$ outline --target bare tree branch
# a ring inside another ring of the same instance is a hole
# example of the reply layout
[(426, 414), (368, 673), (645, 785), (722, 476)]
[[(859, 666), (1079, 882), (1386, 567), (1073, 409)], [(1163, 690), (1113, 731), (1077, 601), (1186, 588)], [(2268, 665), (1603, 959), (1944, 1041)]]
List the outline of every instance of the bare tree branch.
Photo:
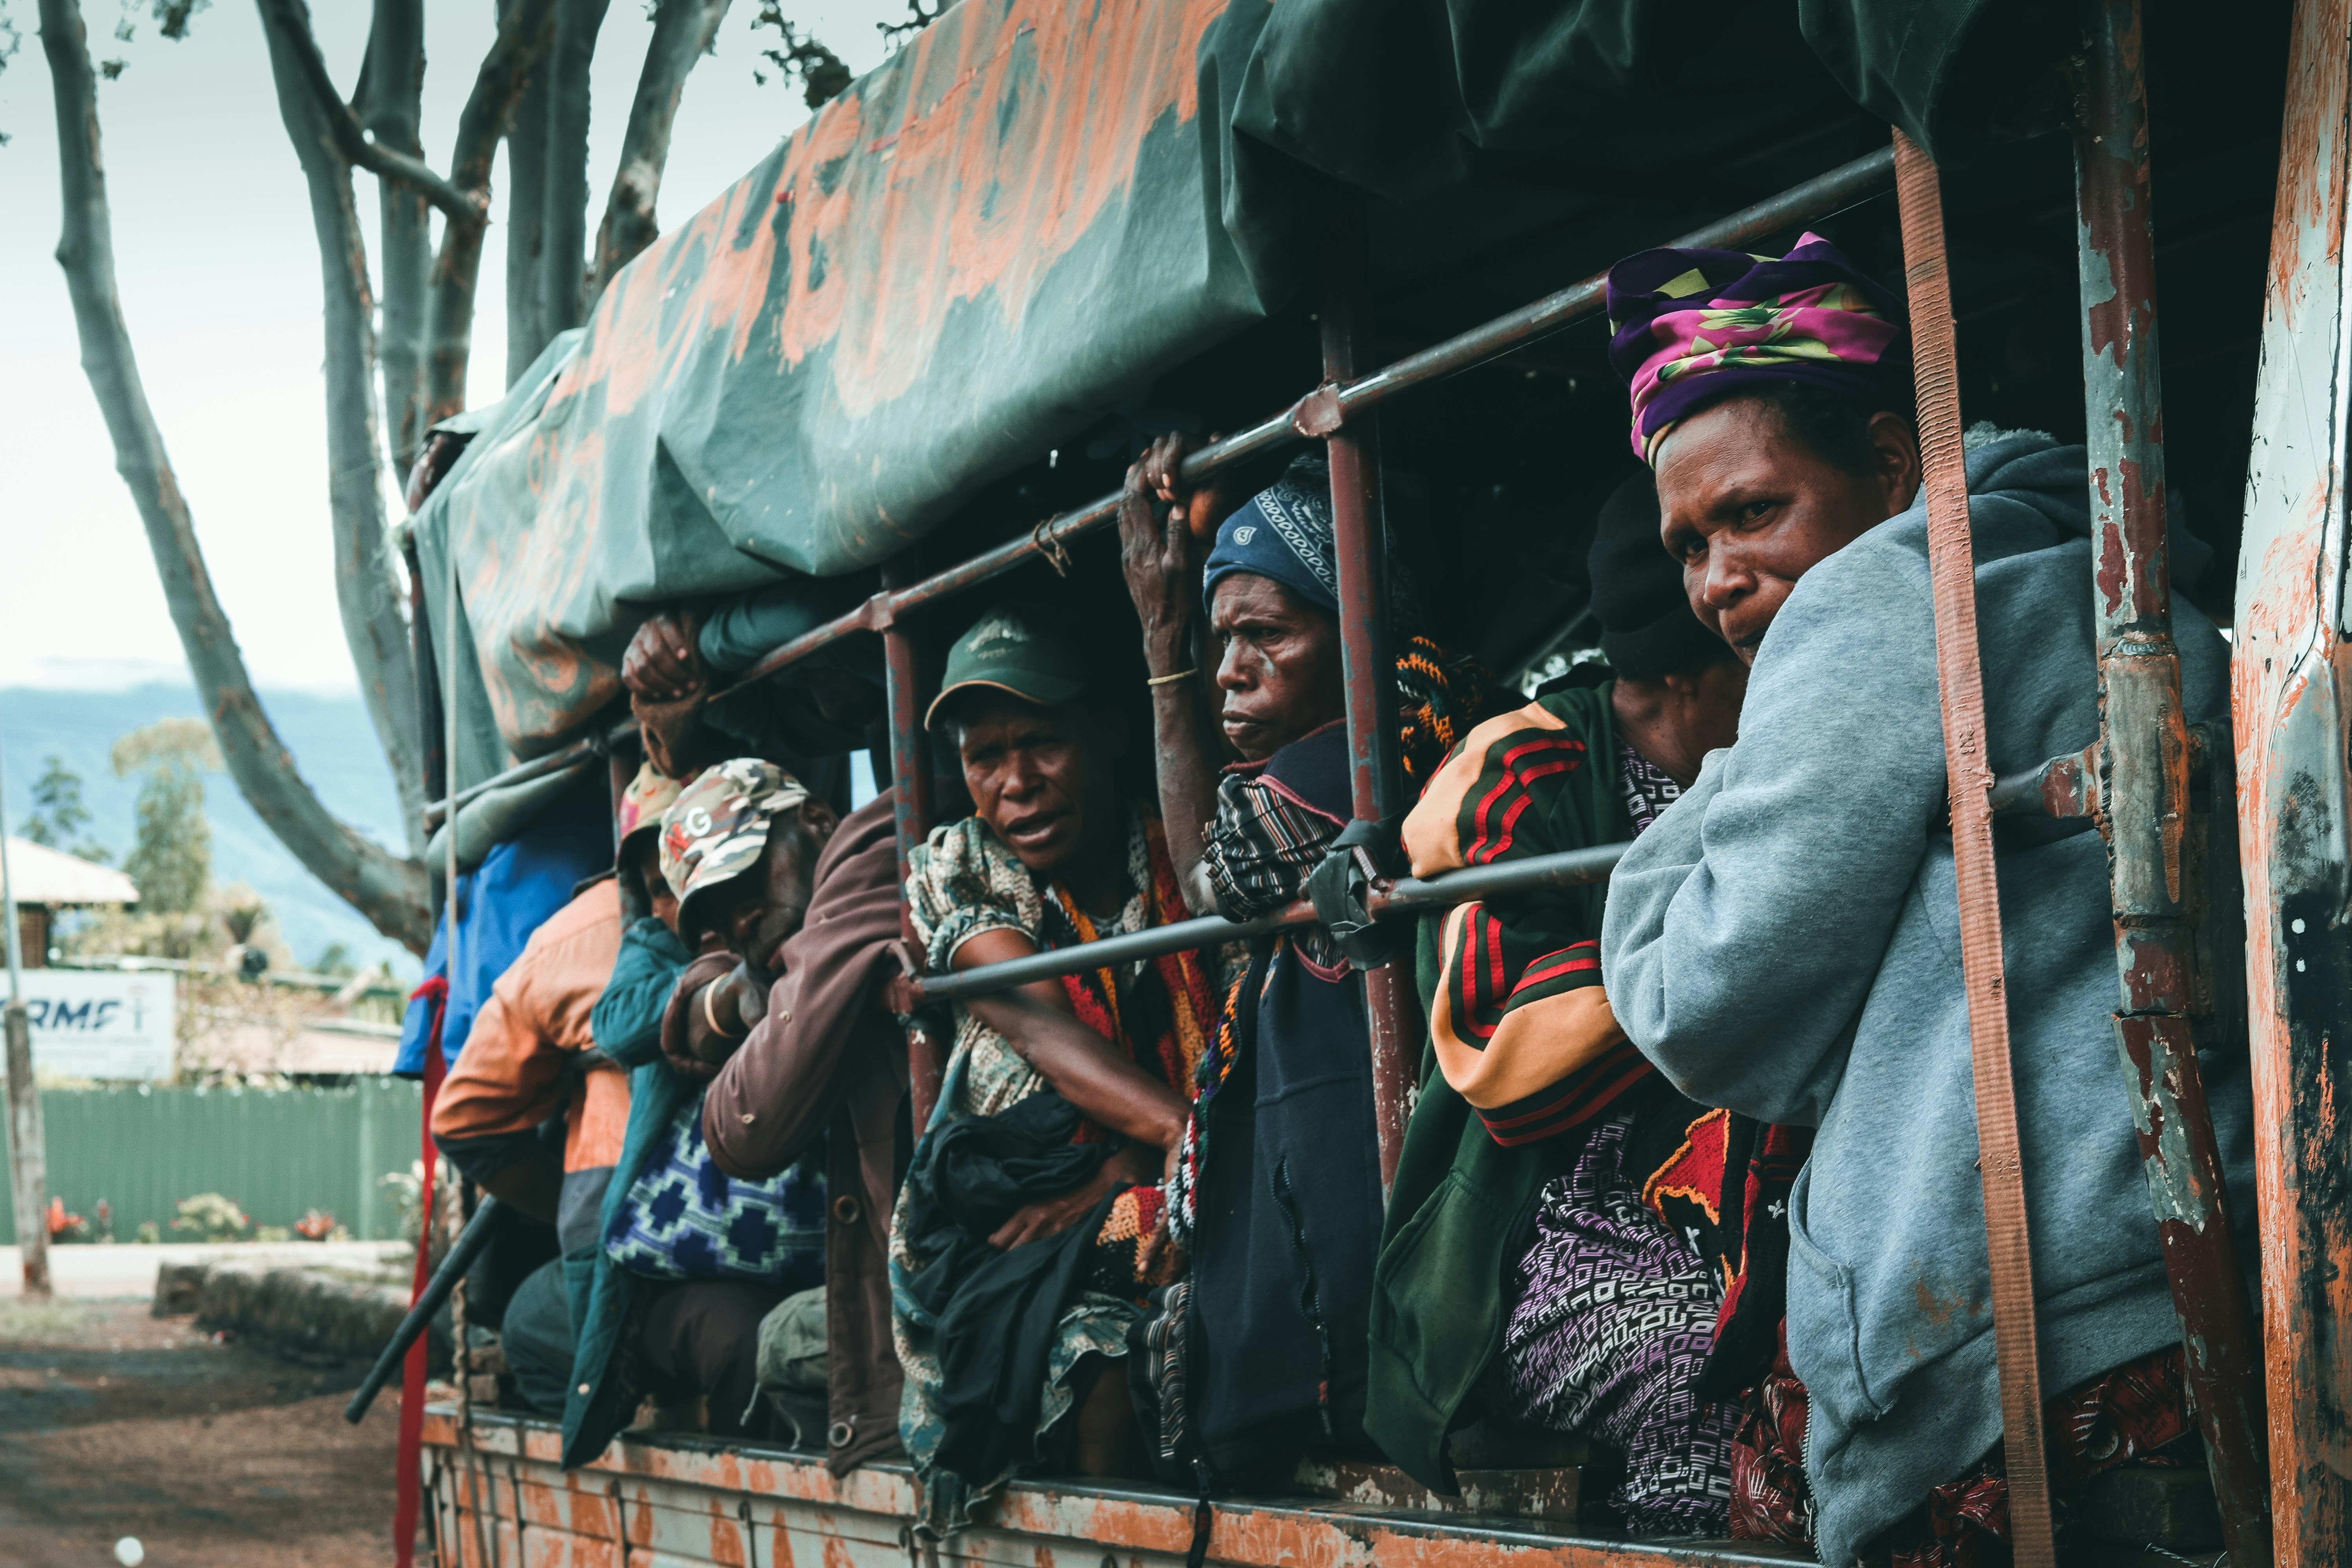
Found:
[[(778, 35), (776, 44), (761, 48), (761, 56), (788, 81), (797, 76), (803, 87), (803, 100), (813, 111), (846, 89), (853, 79), (848, 67), (827, 45), (782, 15), (787, 0), (761, 0), (759, 11), (752, 23), (753, 33), (771, 28)], [(766, 85), (766, 74), (756, 68), (752, 72), (755, 82)], [(892, 34), (889, 25), (878, 25), (887, 38)], [(908, 0), (912, 9), (921, 11), (918, 0)]]
[(609, 0), (560, 0), (555, 41), (545, 68), (550, 89), (541, 326), (547, 338), (581, 324), (587, 282), (588, 135), (590, 125), (590, 69), (597, 35)]
[(305, 60), (320, 58), (303, 0), (262, 0), (262, 20), (283, 121), (307, 181), (322, 273), (325, 399), (330, 508), (336, 559), (335, 579), (341, 623), (372, 721), (394, 773), (412, 854), (423, 851), (424, 784), (419, 755), (418, 706), (404, 607), (387, 531), (381, 473), (383, 457), (373, 384), (376, 349), (369, 263), (356, 214), (351, 170), (332, 125), (338, 115), (318, 100)]
[[(551, 36), (548, 53), (534, 67), (505, 136), (507, 187), (503, 194), (507, 226), (505, 251), (505, 386), (514, 386), (536, 358), (552, 332), (541, 322), (547, 198), (548, 138), (551, 125), (552, 63), (562, 25), (559, 1), (557, 33)], [(510, 9), (518, 0), (499, 0), (503, 8)]]
[(657, 237), (656, 203), (685, 79), (710, 48), (731, 0), (661, 0), (633, 103), (616, 174), (597, 237), (593, 282), (585, 302), (591, 309), (617, 272)]
[(298, 39), (295, 64), (342, 159), (382, 178), (397, 181), (416, 191), (454, 222), (480, 222), (487, 202), (478, 190), (459, 187), (433, 170), (422, 159), (372, 141), (337, 89), (310, 30), (308, 6), (303, 0), (258, 0), (265, 25), (283, 31), (290, 42)]
[[(486, 190), (499, 140), (505, 135), (530, 72), (550, 44), (555, 0), (513, 0), (500, 16), (498, 37), (484, 58), (461, 117), (449, 169), (450, 181), (463, 190)], [(426, 425), (463, 411), (474, 304), (478, 282), (483, 224), (452, 222), (446, 223), (442, 245), (434, 268), (428, 307)]]
[(430, 936), (425, 872), (416, 862), (394, 856), (331, 816), (301, 778), (257, 700), (209, 577), (193, 524), (143, 390), (118, 294), (95, 96), (95, 78), (76, 0), (40, 0), (41, 36), (52, 79), (59, 150), (63, 223), (58, 258), (67, 280), (81, 342), (82, 362), (116, 449), (117, 466), (140, 511), (182, 645), (222, 752), (244, 797), (303, 865), (383, 931), (421, 953)]
[[(378, 352), (383, 394), (383, 413), (394, 475), (404, 482), (424, 444), (425, 291), (432, 258), (429, 206), (420, 195), (395, 181), (378, 181), (381, 237), (381, 330)], [(380, 144), (421, 159), (421, 100), (425, 65), (423, 0), (377, 0), (353, 107), (366, 128)]]

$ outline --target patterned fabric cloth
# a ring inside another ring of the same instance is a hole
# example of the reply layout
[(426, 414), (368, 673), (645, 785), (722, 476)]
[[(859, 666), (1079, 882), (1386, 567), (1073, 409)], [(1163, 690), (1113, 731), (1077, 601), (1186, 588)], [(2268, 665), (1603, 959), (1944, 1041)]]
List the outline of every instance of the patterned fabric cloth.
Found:
[(1718, 1287), (1719, 1301), (1713, 1347), (1696, 1392), (1702, 1400), (1735, 1399), (1766, 1376), (1772, 1363), (1786, 1308), (1789, 1251), (1788, 1205), (1790, 1192), (1813, 1142), (1813, 1129), (1765, 1123), (1722, 1109), (1702, 1110), (1677, 1096), (1660, 1095), (1637, 1116), (1624, 1166), (1629, 1183), (1638, 1181), (1643, 1202), (1678, 1235), (1689, 1240)]
[[(1189, 918), (1157, 819), (1139, 805), (1129, 827), (1127, 899), (1117, 915), (1100, 921), (1086, 913), (1058, 884), (1041, 885), (986, 824), (974, 817), (940, 827), (915, 853), (907, 887), (908, 906), (932, 971), (944, 972), (961, 943), (986, 930), (1015, 930), (1046, 951)], [(1160, 1080), (1188, 1095), (1219, 1027), (1217, 954), (1191, 952), (1066, 976), (1062, 982), (1079, 1019)], [(1150, 1288), (1175, 1259), (1171, 1249), (1151, 1245), (1167, 1226), (1164, 1196), (1157, 1186), (1137, 1186), (1118, 1195), (1095, 1238), (1099, 1254), (1086, 1272), (1090, 1286), (1063, 1315), (1050, 1352), (1035, 1433), (1042, 1437), (1069, 1411), (1074, 1400), (1069, 1373), (1087, 1355), (1118, 1358), (1126, 1354), (1126, 1333)], [(956, 1037), (930, 1128), (965, 1117), (996, 1115), (1046, 1086), (1005, 1038), (959, 1004)], [(909, 1313), (903, 1281), (922, 1266), (906, 1248), (904, 1194), (890, 1233), (894, 1339), (906, 1375), (900, 1433), (919, 1476), (928, 1478), (942, 1429), (933, 1407), (942, 1377), (930, 1331)], [(950, 1507), (926, 1511), (927, 1525), (943, 1532), (961, 1526), (962, 1515), (1011, 1479), (1010, 1473), (952, 1490)], [(1084, 1123), (1080, 1142), (1108, 1137), (1101, 1128)]]
[(1658, 446), (1677, 421), (1734, 384), (1786, 381), (1815, 385), (1879, 408), (1911, 406), (1908, 318), (1901, 300), (1854, 268), (1834, 244), (1808, 232), (1783, 258), (1703, 248), (1656, 248), (1623, 258), (1609, 273), (1610, 362), (1631, 387), (1633, 451), (1654, 464)]
[[(1265, 775), (1269, 760), (1229, 765), (1218, 780), (1216, 816), (1206, 831), (1202, 863), (1221, 910), (1228, 919), (1245, 921), (1271, 912), (1298, 897), (1307, 877), (1345, 824), (1345, 820), (1307, 802), (1297, 792)], [(1344, 721), (1336, 721), (1310, 733), (1318, 736), (1344, 727)]]
[[(931, 971), (943, 973), (961, 943), (990, 929), (1016, 931), (1045, 949), (1129, 932), (1190, 916), (1175, 889), (1159, 823), (1139, 805), (1129, 837), (1128, 897), (1118, 912), (1102, 919), (1081, 912), (1063, 889), (1040, 884), (985, 823), (972, 817), (938, 828), (915, 853), (907, 889), (908, 908)], [(1199, 953), (1190, 953), (1064, 978), (1082, 1017), (1110, 1038), (1106, 1024), (1113, 1013), (1127, 1021), (1130, 1006), (1165, 1014), (1165, 1029), (1148, 1032), (1153, 1063), (1173, 1087), (1185, 1088), (1214, 1027), (1221, 980)], [(946, 1115), (994, 1114), (1033, 1092), (1043, 1081), (1003, 1037), (958, 1005), (955, 1054), (969, 1056), (967, 1101), (947, 1109)], [(1171, 996), (1181, 996), (1185, 1005), (1169, 1009)]]
[[(1311, 731), (1268, 759), (1230, 766), (1220, 780), (1218, 816), (1206, 828), (1203, 861), (1222, 914), (1244, 921), (1276, 910), (1301, 896), (1307, 878), (1345, 826), (1348, 770), (1344, 721)], [(1173, 1168), (1166, 1191), (1171, 1235), (1186, 1249), (1191, 1247), (1209, 1108), (1254, 1032), (1255, 1008), (1275, 984), (1277, 963), (1286, 953), (1318, 979), (1338, 981), (1352, 970), (1320, 926), (1259, 938), (1255, 956), (1244, 951), (1225, 990), (1216, 1029), (1186, 1091), (1193, 1105), (1183, 1138), (1184, 1153)]]
[(1643, 756), (1631, 744), (1621, 742), (1618, 749), (1618, 770), (1621, 790), (1637, 837), (1654, 822), (1657, 816), (1682, 796), (1682, 787), (1672, 776)]
[[(1299, 793), (1267, 773), (1270, 760), (1230, 765), (1219, 779), (1216, 816), (1206, 830), (1202, 864), (1222, 914), (1234, 921), (1247, 921), (1273, 912), (1300, 897), (1307, 877), (1346, 825), (1346, 819), (1308, 802)], [(1320, 927), (1292, 932), (1301, 954), (1334, 976), (1348, 973), (1348, 963)], [(1301, 742), (1328, 737), (1345, 729), (1343, 721), (1320, 728)]]
[[(1216, 817), (1207, 829), (1203, 863), (1223, 913), (1244, 921), (1267, 913), (1300, 897), (1306, 880), (1346, 822), (1264, 776), (1265, 762), (1231, 765), (1219, 781)], [(1425, 782), (1490, 701), (1491, 682), (1473, 658), (1450, 653), (1424, 637), (1414, 637), (1396, 660), (1402, 771), (1415, 786)], [(1319, 963), (1345, 964), (1320, 933), (1302, 936), (1301, 951)], [(1315, 735), (1344, 728), (1343, 719), (1311, 732)]]
[(756, 1281), (789, 1292), (822, 1283), (826, 1234), (826, 1200), (821, 1152), (813, 1154), (772, 1178), (743, 1182), (729, 1176), (711, 1159), (702, 1133), (701, 1094), (685, 1100), (667, 1131), (658, 1138), (606, 1228), (603, 1247), (612, 1261), (635, 1274), (667, 1279), (740, 1279)]
[[(2161, 1468), (2202, 1468), (2204, 1459), (2187, 1392), (2183, 1351), (2177, 1346), (2146, 1355), (2076, 1385), (2046, 1401), (2042, 1411), (2053, 1500), (2063, 1544), (2069, 1505), (2097, 1474), (2128, 1464)], [(1731, 1451), (1734, 1489), (1730, 1529), (1733, 1538), (1812, 1545), (1814, 1511), (1801, 1461), (1810, 1411), (1807, 1393), (1788, 1364), (1784, 1335), (1772, 1373), (1745, 1399)], [(2002, 1448), (1997, 1444), (1958, 1477), (1933, 1489), (1924, 1503), (1874, 1540), (1864, 1562), (1896, 1568), (1990, 1568), (2009, 1563), (2008, 1490)]]
[(1726, 1523), (1732, 1485), (1729, 1445), (1737, 1417), (1732, 1405), (1700, 1403), (1694, 1390), (1712, 1346), (1717, 1310), (1715, 1284), (1697, 1255), (1645, 1205), (1622, 1168), (1631, 1116), (1620, 1113), (1596, 1127), (1570, 1173), (1546, 1186), (1536, 1219), (1536, 1241), (1518, 1267), (1516, 1299), (1496, 1366), (1506, 1406), (1517, 1416), (1546, 1427), (1586, 1432), (1623, 1450), (1625, 1475), (1610, 1498), (1636, 1536), (1718, 1533)]
[[(1654, 1072), (1616, 1024), (1601, 991), (1596, 925), (1573, 895), (1461, 903), (1444, 915), (1440, 934), (1441, 984), (1429, 1006), (1432, 1044), (1441, 1072), (1502, 1143), (1529, 1143), (1587, 1123)], [(1563, 714), (1585, 700), (1580, 693), (1562, 691), (1479, 723), (1434, 774), (1402, 826), (1403, 846), (1417, 878), (1548, 853), (1560, 845), (1603, 842), (1581, 818), (1591, 756)]]
[[(1246, 1032), (1246, 1015), (1257, 998), (1248, 992), (1255, 976), (1260, 995), (1273, 978), (1270, 963), (1262, 973), (1255, 964), (1247, 967), (1228, 987), (1210, 1050), (1204, 1055), (1187, 1090), (1192, 1105), (1183, 1136), (1183, 1152), (1170, 1173), (1164, 1190), (1166, 1220), (1171, 1242), (1188, 1253), (1194, 1246), (1200, 1184), (1204, 1152), (1204, 1131), (1210, 1106), (1233, 1070)], [(1272, 939), (1278, 949), (1292, 941), (1287, 932)]]
[(1494, 685), (1483, 667), (1469, 656), (1453, 654), (1425, 637), (1412, 637), (1394, 663), (1400, 700), (1400, 767), (1409, 784), (1416, 788), (1425, 784), (1456, 744), (1495, 703)]
[(1203, 603), (1213, 612), (1215, 587), (1223, 577), (1245, 572), (1280, 583), (1308, 602), (1335, 614), (1339, 606), (1334, 521), (1328, 488), (1301, 482), (1286, 473), (1283, 479), (1250, 499), (1220, 524), (1214, 544), (1203, 565)]

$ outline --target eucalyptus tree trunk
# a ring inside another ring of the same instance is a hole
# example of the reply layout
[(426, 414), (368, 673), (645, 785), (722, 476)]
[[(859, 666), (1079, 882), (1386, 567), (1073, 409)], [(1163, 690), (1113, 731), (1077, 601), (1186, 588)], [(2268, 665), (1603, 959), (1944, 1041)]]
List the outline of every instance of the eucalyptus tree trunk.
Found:
[[(508, 186), (505, 192), (505, 387), (515, 385), (552, 333), (543, 325), (541, 279), (546, 248), (547, 165), (551, 96), (550, 55), (555, 50), (554, 35), (551, 33), (548, 51), (534, 63), (506, 133)], [(501, 0), (501, 16), (509, 16), (521, 0)], [(561, 26), (559, 0), (555, 27)]]
[(560, 0), (555, 41), (543, 71), (550, 89), (541, 294), (541, 347), (555, 334), (579, 325), (584, 318), (588, 278), (587, 216), (589, 199), (588, 143), (591, 112), (591, 62), (609, 0)]
[(312, 88), (303, 52), (317, 50), (303, 0), (265, 0), (260, 7), (283, 121), (308, 184), (322, 277), (326, 436), (336, 585), (341, 618), (365, 703), (395, 780), (411, 854), (423, 849), (424, 783), (419, 754), (418, 703), (404, 602), (387, 530), (382, 479), (383, 456), (373, 381), (377, 357), (370, 268), (355, 206), (352, 164), (340, 151), (330, 116)]
[(80, 340), (82, 363), (110, 431), (120, 471), (140, 512), (175, 626), (228, 768), (249, 805), (303, 865), (383, 931), (421, 953), (430, 936), (423, 868), (386, 851), (332, 817), (304, 782), (261, 708), (207, 573), (193, 523), (144, 392), (121, 305), (114, 268), (93, 73), (82, 19), (76, 0), (38, 0), (42, 41), (52, 79), (59, 149), (63, 230), (57, 256), (65, 273)]
[[(551, 37), (556, 0), (510, 0), (501, 9), (498, 38), (483, 60), (461, 117), (446, 177), (462, 191), (486, 192), (499, 143), (508, 133), (527, 84)], [(426, 426), (463, 411), (467, 399), (467, 374), (482, 248), (483, 222), (446, 221), (428, 286)]]
[(675, 121), (687, 77), (710, 49), (730, 0), (661, 0), (627, 124), (618, 166), (596, 241), (593, 279), (584, 303), (591, 310), (614, 275), (657, 237), (656, 204)]
[(553, 33), (548, 51), (536, 67), (508, 136), (507, 377), (509, 386), (517, 383), (553, 337), (583, 321), (586, 278), (587, 148), (591, 103), (591, 64), (609, 0), (556, 0)]
[[(404, 183), (385, 178), (377, 182), (381, 236), (381, 324), (378, 344), (383, 423), (395, 478), (404, 482), (423, 447), (425, 404), (425, 289), (432, 261), (429, 205), (425, 197)], [(361, 122), (378, 143), (422, 160), (421, 102), (425, 66), (423, 0), (376, 0), (354, 104)]]

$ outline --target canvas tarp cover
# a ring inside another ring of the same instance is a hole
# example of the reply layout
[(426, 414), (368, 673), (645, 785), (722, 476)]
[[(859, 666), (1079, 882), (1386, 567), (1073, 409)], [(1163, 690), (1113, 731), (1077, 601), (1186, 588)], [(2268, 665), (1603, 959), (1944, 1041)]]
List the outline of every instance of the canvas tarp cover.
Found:
[(1265, 311), (1219, 218), (1219, 109), (1202, 113), (1202, 37), (1225, 9), (1223, 0), (982, 1), (951, 10), (779, 146), (756, 169), (623, 270), (575, 342), (551, 350), (480, 433), (419, 521), (427, 584), (436, 589), (442, 540), (455, 537), (463, 605), (498, 733), (519, 755), (542, 750), (613, 698), (621, 641), (651, 602), (769, 583), (783, 569), (829, 576), (885, 558), (936, 521), (961, 489), (1037, 452), (1075, 420)]
[[(1684, 170), (1766, 125), (1865, 104), (1954, 144), (1979, 135), (1985, 115), (1956, 112), (1939, 97), (1993, 0), (1808, 0), (1797, 8), (1611, 0), (1549, 6), (1474, 0), (964, 0), (820, 111), (746, 176), (623, 270), (580, 333), (559, 339), (499, 405), (466, 416), (478, 435), (417, 522), (436, 632), (459, 627), (460, 784), (549, 748), (614, 699), (625, 639), (656, 603), (753, 587), (793, 572), (830, 577), (882, 561), (950, 516), (961, 497), (1143, 395), (1154, 378), (1281, 305), (1317, 244), (1316, 192), (1345, 186), (1371, 193), (1424, 264), (1449, 242), (1399, 205), (1445, 191), (1503, 213), (1552, 200), (1578, 174)], [(459, 559), (457, 611), (443, 606), (446, 541)], [(1537, 195), (1523, 175), (1528, 159), (1549, 161)]]

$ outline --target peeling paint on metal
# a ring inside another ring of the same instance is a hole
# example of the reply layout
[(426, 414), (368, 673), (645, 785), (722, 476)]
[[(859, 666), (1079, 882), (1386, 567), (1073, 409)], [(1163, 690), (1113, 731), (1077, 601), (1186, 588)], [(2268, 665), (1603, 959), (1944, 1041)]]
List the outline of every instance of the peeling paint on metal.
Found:
[(2321, 826), (2332, 773), (2341, 796), (2342, 709), (2335, 698), (2335, 634), (2343, 553), (2337, 459), (2346, 432), (2343, 237), (2347, 196), (2347, 6), (2344, 0), (2297, 0), (2290, 56), (2236, 608), (2232, 680), (2255, 1124), (2264, 1328), (2269, 1354), (2272, 1489), (2280, 1568), (2317, 1568), (2352, 1558), (2352, 1487), (2345, 1479), (2343, 1380), (2326, 1345), (2341, 1342), (2347, 1321), (2337, 1283), (2352, 1271), (2352, 1237), (2330, 1156), (2342, 1150), (2334, 1106), (2336, 1052), (2323, 1018), (2346, 1016), (2345, 977), (2293, 971), (2290, 921), (2341, 950), (2340, 901), (2325, 895), (2344, 868), (2327, 850), (2342, 822)]
[[(496, 1439), (515, 1454), (516, 1487), (484, 1494), (486, 1525), (511, 1530), (514, 1489), (528, 1500), (530, 1560), (575, 1567), (620, 1562), (612, 1522), (625, 1505), (629, 1562), (793, 1564), (797, 1552), (813, 1553), (828, 1568), (908, 1568), (903, 1526), (915, 1514), (916, 1490), (904, 1466), (873, 1465), (834, 1479), (819, 1459), (688, 1440), (676, 1447), (625, 1435), (594, 1462), (568, 1475), (558, 1469), (558, 1431), (550, 1424), (478, 1415), (472, 1429), (485, 1450)], [(1272, 1502), (1221, 1501), (1216, 1507), (1207, 1561), (1223, 1568), (1767, 1568), (1804, 1559), (1774, 1548), (1723, 1542), (1629, 1543), (1583, 1536), (1563, 1522), (1489, 1514), (1458, 1519), (1361, 1502), (1293, 1498)], [(1192, 1499), (1158, 1489), (1017, 1483), (937, 1553), (941, 1565), (999, 1568), (1180, 1567), (1192, 1540)], [(436, 1518), (449, 1521), (462, 1478), (449, 1463), (458, 1428), (446, 1405), (425, 1415), (427, 1472)], [(717, 1526), (749, 1516), (751, 1531), (724, 1536)], [(464, 1547), (455, 1555), (470, 1566), (476, 1556)]]

